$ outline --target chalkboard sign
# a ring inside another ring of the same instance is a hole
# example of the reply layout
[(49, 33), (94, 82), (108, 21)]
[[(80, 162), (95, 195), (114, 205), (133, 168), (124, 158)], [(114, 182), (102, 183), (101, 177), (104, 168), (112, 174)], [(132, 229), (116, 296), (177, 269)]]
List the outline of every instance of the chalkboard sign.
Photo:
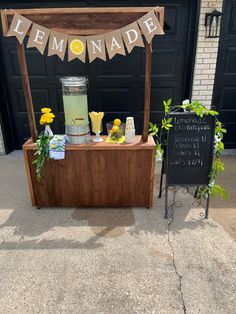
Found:
[(215, 125), (215, 117), (209, 115), (202, 118), (193, 113), (178, 112), (168, 114), (172, 119), (172, 124), (173, 126), (168, 133), (167, 146), (166, 180), (168, 185), (207, 185), (209, 181), (209, 175), (212, 166), (214, 133)]

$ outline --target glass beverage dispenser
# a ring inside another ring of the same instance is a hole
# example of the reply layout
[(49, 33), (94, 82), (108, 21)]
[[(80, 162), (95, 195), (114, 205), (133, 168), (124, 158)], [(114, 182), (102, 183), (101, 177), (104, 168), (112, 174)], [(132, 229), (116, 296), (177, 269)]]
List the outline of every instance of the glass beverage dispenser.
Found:
[(90, 140), (90, 133), (88, 117), (87, 87), (87, 81), (86, 77), (65, 77), (61, 79), (62, 85), (63, 99), (65, 118), (65, 130), (67, 142), (75, 144), (87, 144)]

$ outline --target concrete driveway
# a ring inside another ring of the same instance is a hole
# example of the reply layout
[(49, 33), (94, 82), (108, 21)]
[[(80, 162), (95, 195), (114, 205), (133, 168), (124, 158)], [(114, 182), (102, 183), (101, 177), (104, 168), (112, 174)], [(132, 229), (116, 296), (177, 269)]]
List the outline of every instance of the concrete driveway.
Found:
[(203, 220), (203, 207), (197, 207), (192, 198), (185, 194), (179, 194), (178, 198), (182, 203), (182, 207), (175, 210), (173, 222), (164, 220), (164, 199), (157, 199), (158, 175), (156, 179), (154, 206), (149, 210), (141, 208), (89, 209), (71, 208), (50, 209), (46, 208), (38, 210), (31, 207), (22, 154), (14, 151), (11, 155), (0, 157), (0, 313), (32, 313), (95, 313), (118, 314), (147, 313), (198, 313), (211, 314), (215, 313), (230, 314), (236, 313), (236, 246), (234, 238), (236, 234), (236, 197), (235, 193), (236, 157), (225, 157), (226, 173), (223, 178), (231, 193), (231, 200), (225, 203), (217, 200), (212, 203), (209, 220)]

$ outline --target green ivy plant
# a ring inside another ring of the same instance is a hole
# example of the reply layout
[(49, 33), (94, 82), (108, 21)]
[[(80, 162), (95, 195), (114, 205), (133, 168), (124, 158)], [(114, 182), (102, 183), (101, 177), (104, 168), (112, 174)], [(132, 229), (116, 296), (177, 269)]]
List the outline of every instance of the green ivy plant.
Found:
[(36, 165), (36, 177), (39, 182), (41, 178), (41, 170), (43, 166), (45, 159), (49, 159), (49, 143), (52, 137), (47, 134), (48, 133), (41, 132), (36, 142), (37, 146), (37, 149), (34, 155), (37, 156), (35, 160), (31, 163)]
[(201, 103), (197, 101), (193, 101), (192, 103), (189, 103), (188, 100), (185, 100), (182, 105), (174, 107), (177, 108), (181, 108), (185, 111), (190, 112), (194, 112), (194, 113), (202, 118), (204, 115), (208, 115), (217, 116), (218, 114), (218, 112), (214, 110), (208, 109), (202, 104)]
[(222, 153), (224, 149), (223, 137), (224, 135), (227, 131), (223, 126), (221, 122), (217, 119), (216, 122), (215, 132), (214, 147), (214, 152), (215, 154), (212, 169), (209, 175), (209, 182), (208, 186), (203, 186), (198, 189), (198, 197), (202, 197), (207, 198), (209, 194), (210, 195), (213, 196), (217, 195), (226, 200), (228, 198), (228, 194), (226, 190), (216, 183), (217, 176), (221, 175), (224, 171), (225, 167), (224, 168), (224, 164), (221, 159)]
[(164, 152), (164, 145), (166, 144), (166, 140), (167, 139), (163, 140), (164, 134), (168, 132), (171, 127), (172, 129), (173, 125), (170, 123), (172, 122), (172, 118), (168, 118), (167, 116), (170, 111), (172, 102), (172, 99), (168, 99), (166, 102), (164, 99), (163, 103), (164, 107), (164, 116), (161, 121), (161, 126), (160, 131), (159, 133), (159, 129), (157, 125), (150, 122), (149, 123), (149, 133), (150, 135), (155, 137), (156, 143), (156, 151), (155, 158), (158, 160), (162, 160)]
[(198, 198), (208, 198), (209, 195), (213, 196), (217, 195), (224, 199), (228, 199), (228, 194), (226, 190), (216, 183), (216, 178), (223, 173), (224, 169), (224, 165), (221, 159), (222, 153), (224, 149), (223, 139), (224, 135), (227, 131), (217, 117), (219, 113), (216, 111), (211, 109), (207, 109), (203, 104), (197, 101), (190, 102), (187, 100), (183, 101), (182, 105), (172, 106), (172, 99), (168, 99), (167, 101), (163, 101), (164, 109), (164, 117), (162, 118), (160, 132), (157, 125), (150, 122), (149, 125), (149, 129), (150, 135), (154, 136), (156, 140), (156, 156), (157, 160), (161, 160), (163, 158), (164, 148), (167, 139), (163, 140), (163, 134), (168, 132), (173, 125), (171, 124), (172, 118), (168, 118), (168, 113), (177, 111), (181, 110), (187, 112), (194, 112), (198, 116), (202, 118), (205, 115), (209, 115), (216, 116), (215, 136), (214, 141), (214, 159), (212, 169), (209, 175), (209, 182), (208, 186), (202, 186), (198, 188)]

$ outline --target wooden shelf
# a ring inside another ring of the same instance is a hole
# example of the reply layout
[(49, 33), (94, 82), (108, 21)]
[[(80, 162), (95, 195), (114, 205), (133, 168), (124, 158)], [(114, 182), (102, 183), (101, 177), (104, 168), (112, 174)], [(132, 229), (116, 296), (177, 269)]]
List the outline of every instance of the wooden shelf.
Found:
[[(109, 143), (105, 142), (97, 143), (92, 142), (92, 141), (87, 144), (78, 145), (76, 144), (66, 144), (65, 150), (118, 150), (129, 150), (148, 149), (152, 149), (155, 145), (155, 143), (153, 137), (149, 136), (147, 142), (143, 142), (142, 140), (142, 136), (138, 134), (135, 138), (135, 142), (131, 144), (124, 143), (122, 144)], [(36, 149), (37, 144), (33, 143), (32, 139), (29, 139), (23, 146), (24, 150), (29, 150)], [(106, 136), (101, 136), (104, 140), (108, 137)]]

